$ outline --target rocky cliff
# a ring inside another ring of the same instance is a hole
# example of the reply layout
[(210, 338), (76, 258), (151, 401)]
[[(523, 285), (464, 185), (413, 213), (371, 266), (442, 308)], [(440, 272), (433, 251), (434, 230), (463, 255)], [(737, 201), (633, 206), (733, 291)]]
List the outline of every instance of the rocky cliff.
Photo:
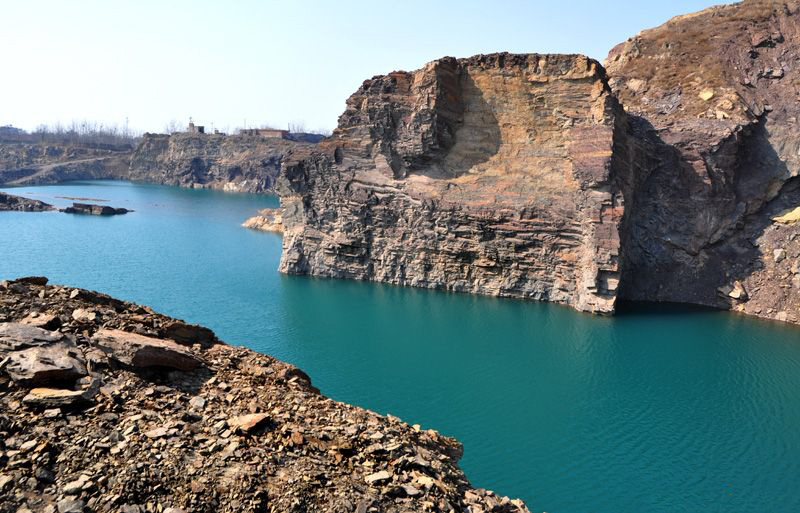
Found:
[(145, 134), (131, 159), (128, 180), (191, 187), (223, 189), (228, 191), (261, 193), (271, 191), (283, 158), (294, 151), (313, 147), (313, 143), (252, 135), (237, 135), (178, 133), (173, 135), (155, 134)]
[(792, 219), (780, 224), (772, 219), (800, 205), (798, 174), (800, 168), (800, 126), (797, 119), (800, 90), (800, 19), (797, 2), (747, 0), (733, 5), (712, 8), (691, 15), (678, 17), (655, 29), (645, 31), (610, 51), (606, 64), (612, 88), (630, 115), (647, 125), (651, 151), (657, 164), (642, 185), (636, 209), (632, 213), (620, 293), (624, 298), (699, 303), (782, 320), (800, 322), (799, 229)]
[(508, 513), (528, 511), (522, 502), (472, 488), (456, 464), (463, 450), (454, 439), (321, 396), (304, 372), (270, 357), (221, 343), (210, 330), (158, 314), (147, 308), (89, 291), (49, 285), (43, 277), (0, 283), (0, 512), (122, 512), (126, 513), (237, 512), (385, 512), (462, 511)]
[(49, 142), (40, 143), (11, 140), (0, 140), (0, 185), (15, 185), (53, 184), (71, 180), (124, 178), (127, 172), (132, 149), (126, 145), (88, 144)]
[(284, 249), (280, 267), (283, 272), (382, 281), (397, 284), (566, 303), (587, 312), (612, 312), (617, 292), (621, 262), (619, 230), (626, 222), (626, 206), (638, 174), (637, 143), (625, 114), (606, 83), (603, 67), (582, 55), (495, 54), (464, 59), (444, 58), (414, 72), (398, 72), (367, 80), (349, 100), (332, 138), (323, 144), (326, 152), (286, 163), (278, 186), (283, 208)]
[(772, 220), (799, 206), (797, 102), (800, 91), (797, 2), (749, 0), (671, 20), (614, 48), (604, 66), (583, 56), (494, 54), (463, 59), (443, 58), (415, 72), (397, 72), (367, 80), (349, 100), (335, 132), (319, 152), (285, 163), (280, 180), (285, 235), (282, 272), (360, 279), (494, 295), (555, 301), (600, 314), (613, 311), (616, 298), (697, 303), (795, 322), (800, 321), (800, 251), (796, 219)]

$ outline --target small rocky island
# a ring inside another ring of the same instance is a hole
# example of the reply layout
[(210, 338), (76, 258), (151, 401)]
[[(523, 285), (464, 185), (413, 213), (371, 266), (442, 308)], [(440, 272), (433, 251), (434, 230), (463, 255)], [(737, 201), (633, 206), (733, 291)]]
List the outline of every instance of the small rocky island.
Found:
[(105, 205), (82, 203), (73, 202), (73, 206), (62, 209), (58, 209), (52, 205), (41, 201), (8, 194), (0, 192), (0, 211), (19, 211), (32, 212), (53, 211), (57, 210), (66, 213), (105, 216), (126, 214), (133, 211), (123, 208), (117, 208)]
[(263, 354), (221, 343), (211, 330), (159, 314), (150, 309), (87, 290), (48, 285), (47, 279), (36, 277), (0, 282), (0, 512), (171, 512), (421, 512), (425, 511), (528, 512), (524, 504), (471, 486), (457, 464), (463, 449), (457, 441), (429, 430), (323, 397), (303, 371)]
[(35, 200), (0, 192), (0, 211), (13, 211), (36, 212), (57, 210), (53, 206), (38, 200)]
[(68, 207), (60, 211), (66, 213), (92, 215), (99, 215), (104, 216), (125, 214), (132, 211), (124, 208), (115, 208), (110, 206), (93, 204), (79, 203), (74, 202), (72, 207)]

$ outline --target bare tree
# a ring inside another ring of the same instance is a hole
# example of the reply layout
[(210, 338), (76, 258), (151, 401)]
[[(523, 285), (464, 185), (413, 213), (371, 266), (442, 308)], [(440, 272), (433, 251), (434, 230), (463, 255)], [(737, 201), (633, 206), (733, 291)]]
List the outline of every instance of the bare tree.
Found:
[(165, 126), (165, 133), (169, 134), (173, 134), (181, 131), (181, 127), (180, 123), (176, 120), (172, 118)]

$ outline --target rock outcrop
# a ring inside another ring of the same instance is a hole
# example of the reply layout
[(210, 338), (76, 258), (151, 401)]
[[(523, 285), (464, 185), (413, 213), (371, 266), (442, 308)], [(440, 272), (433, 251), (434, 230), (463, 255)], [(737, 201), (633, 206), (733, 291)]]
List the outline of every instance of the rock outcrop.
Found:
[(127, 173), (132, 149), (127, 145), (81, 144), (44, 142), (40, 143), (0, 140), (0, 185), (29, 185), (54, 184), (72, 180), (101, 179), (124, 179)]
[(36, 200), (0, 192), (0, 211), (13, 211), (36, 212), (56, 210), (52, 205)]
[(256, 230), (270, 232), (282, 233), (283, 229), (281, 209), (263, 209), (259, 211), (258, 215), (248, 218), (242, 225), (243, 227)]
[(106, 205), (79, 203), (73, 202), (73, 205), (62, 210), (63, 213), (93, 215), (103, 216), (120, 215), (125, 214), (132, 211), (124, 208), (117, 208)]
[(684, 302), (727, 308), (774, 319), (800, 322), (800, 178), (800, 142), (797, 113), (800, 48), (797, 1), (747, 0), (673, 19), (661, 27), (644, 32), (611, 50), (606, 69), (582, 56), (496, 54), (465, 59), (443, 58), (415, 72), (397, 72), (367, 80), (349, 100), (332, 138), (322, 143), (320, 151), (285, 162), (279, 183), (285, 235), (281, 271), (561, 302), (589, 312), (612, 313), (616, 298)]
[(442, 58), (415, 72), (397, 72), (367, 80), (349, 100), (332, 138), (322, 144), (326, 151), (285, 164), (278, 187), (283, 209), (284, 249), (280, 267), (282, 272), (381, 281), (388, 283), (565, 303), (582, 310), (601, 313), (613, 312), (620, 272), (620, 234), (639, 174), (638, 147), (626, 115), (607, 86), (603, 68), (595, 61), (578, 55), (496, 54), (463, 59)]
[[(147, 308), (89, 291), (48, 285), (45, 278), (0, 282), (0, 512), (215, 512), (397, 512), (445, 511), (528, 512), (523, 504), (471, 486), (456, 464), (463, 450), (457, 440), (327, 398), (314, 389), (307, 374), (276, 359), (219, 342), (210, 330), (158, 314)], [(49, 351), (51, 358), (20, 367), (24, 352), (33, 350)], [(47, 324), (49, 330), (32, 325)]]
[(612, 88), (630, 114), (646, 125), (651, 154), (657, 163), (639, 190), (625, 246), (627, 261), (622, 272), (621, 296), (630, 299), (684, 302), (709, 305), (781, 320), (800, 321), (800, 280), (798, 269), (800, 225), (772, 221), (800, 206), (800, 127), (797, 116), (800, 49), (800, 4), (795, 1), (746, 0), (736, 4), (712, 8), (690, 15), (678, 17), (655, 29), (645, 31), (610, 51), (606, 64)]
[(315, 146), (309, 142), (249, 135), (237, 135), (178, 133), (172, 135), (156, 134), (145, 134), (132, 157), (128, 176), (130, 180), (198, 188), (211, 188), (229, 191), (258, 193), (271, 192), (283, 158), (297, 149), (305, 149)]

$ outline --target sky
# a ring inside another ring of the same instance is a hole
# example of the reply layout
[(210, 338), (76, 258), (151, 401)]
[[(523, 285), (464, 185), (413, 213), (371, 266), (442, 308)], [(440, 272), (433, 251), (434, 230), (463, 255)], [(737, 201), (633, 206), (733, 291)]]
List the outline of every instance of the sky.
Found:
[(127, 118), (130, 129), (161, 133), (172, 119), (184, 125), (191, 116), (196, 123), (222, 130), (269, 125), (285, 129), (290, 123), (311, 130), (333, 130), (348, 98), (366, 78), (396, 70), (413, 70), (441, 56), (463, 57), (500, 51), (527, 53), (581, 53), (602, 61), (612, 47), (644, 29), (659, 25), (673, 16), (703, 9), (722, 1), (696, 0), (549, 0), (439, 1), (433, 0), (367, 1), (145, 0), (129, 1), (107, 0), (0, 0), (0, 42), (4, 70), (0, 82), (0, 125), (10, 124), (30, 130), (40, 125), (86, 120), (122, 126)]

